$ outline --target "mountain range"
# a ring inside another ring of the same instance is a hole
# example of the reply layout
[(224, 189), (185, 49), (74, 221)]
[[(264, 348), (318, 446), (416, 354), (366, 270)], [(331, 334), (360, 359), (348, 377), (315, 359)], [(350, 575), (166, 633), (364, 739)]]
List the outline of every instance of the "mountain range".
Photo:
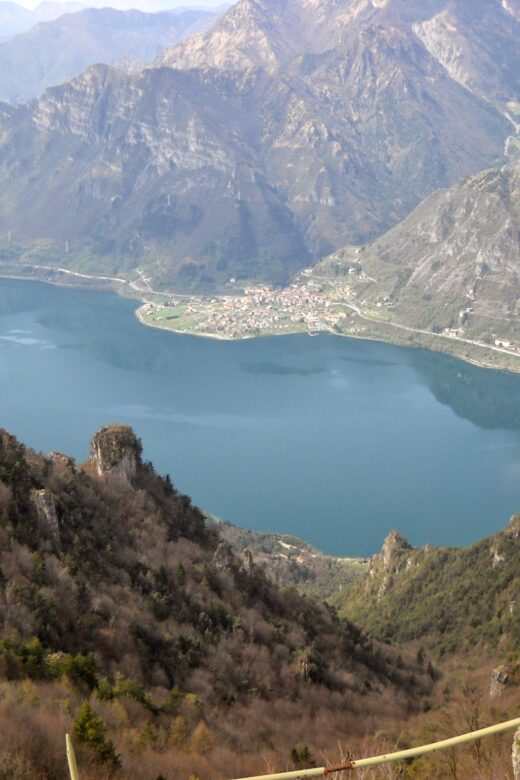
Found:
[(121, 11), (110, 8), (88, 9), (63, 15), (52, 21), (41, 22), (30, 30), (0, 43), (0, 99), (10, 103), (21, 103), (40, 96), (46, 87), (66, 81), (96, 63), (112, 64), (129, 57), (142, 66), (151, 61), (165, 48), (196, 32), (208, 28), (216, 18), (216, 14), (202, 11), (176, 11), (148, 14), (137, 11)]
[(109, 6), (101, 0), (91, 0), (86, 2), (77, 0), (45, 0), (31, 9), (9, 0), (0, 0), (0, 41), (27, 31), (41, 22), (52, 21), (63, 15), (77, 12), (90, 8), (104, 8), (109, 7), (120, 11), (137, 10), (147, 13), (172, 12), (181, 13), (185, 11), (195, 11), (213, 13), (221, 13), (229, 6), (225, 4), (212, 4), (210, 8), (203, 2), (197, 7), (191, 6), (185, 7), (173, 0), (139, 0), (135, 2), (120, 0), (112, 0)]
[(283, 5), (273, 0), (240, 0), (206, 34), (189, 39), (159, 55), (153, 66), (137, 74), (97, 65), (66, 84), (47, 90), (38, 101), (18, 108), (4, 106), (0, 112), (0, 229), (3, 257), (72, 267), (91, 272), (143, 277), (158, 288), (217, 289), (232, 277), (283, 282), (298, 270), (347, 245), (366, 243), (404, 219), (423, 199), (469, 175), (504, 162), (515, 150), (520, 25), (515, 4), (489, 0), (407, 0), (291, 0)]

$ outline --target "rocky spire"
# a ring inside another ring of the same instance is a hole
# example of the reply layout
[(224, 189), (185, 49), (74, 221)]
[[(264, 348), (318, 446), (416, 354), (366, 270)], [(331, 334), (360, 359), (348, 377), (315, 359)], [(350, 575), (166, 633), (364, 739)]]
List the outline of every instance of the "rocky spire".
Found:
[(213, 558), (213, 566), (219, 571), (232, 571), (235, 563), (235, 559), (231, 547), (222, 541), (216, 549)]
[(99, 476), (111, 474), (131, 482), (134, 478), (141, 463), (142, 444), (130, 426), (119, 424), (114, 424), (101, 428), (95, 435), (91, 441), (90, 448), (90, 459), (95, 465)]
[[(389, 533), (384, 542), (381, 552), (372, 559), (372, 567), (375, 569), (382, 569), (389, 573), (397, 573), (402, 567), (403, 555), (413, 550), (406, 538), (396, 530)], [(404, 557), (409, 558), (406, 554)]]
[(378, 599), (382, 598), (391, 584), (395, 575), (409, 567), (413, 561), (414, 555), (414, 549), (405, 538), (398, 531), (394, 530), (386, 538), (380, 553), (374, 555), (370, 562), (369, 573), (371, 577), (376, 577), (380, 583), (378, 591)]
[(243, 552), (239, 567), (239, 571), (247, 576), (252, 576), (254, 571), (254, 560), (251, 551), (246, 548)]

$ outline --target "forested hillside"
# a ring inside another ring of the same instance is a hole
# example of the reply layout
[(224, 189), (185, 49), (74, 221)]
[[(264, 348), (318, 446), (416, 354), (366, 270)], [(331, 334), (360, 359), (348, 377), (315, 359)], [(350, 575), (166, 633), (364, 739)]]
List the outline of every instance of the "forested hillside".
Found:
[[(237, 558), (189, 500), (141, 460), (141, 445), (129, 427), (113, 426), (101, 430), (91, 442), (91, 460), (82, 468), (58, 452), (45, 457), (28, 450), (4, 430), (0, 435), (0, 668), (1, 679), (0, 722), (5, 737), (0, 748), (0, 767), (4, 777), (57, 780), (66, 777), (63, 761), (63, 736), (66, 730), (75, 732), (84, 777), (99, 778), (122, 767), (126, 778), (188, 777), (217, 778), (262, 770), (273, 761), (291, 766), (307, 765), (314, 750), (329, 749), (335, 755), (338, 731), (359, 738), (374, 726), (373, 720), (408, 713), (431, 688), (431, 676), (422, 673), (416, 661), (403, 663), (394, 652), (379, 648), (349, 620), (340, 620), (332, 609), (291, 589), (279, 590), (246, 552)], [(297, 748), (304, 737), (309, 746)]]
[(519, 657), (520, 641), (520, 516), (516, 515), (503, 532), (478, 542), (470, 548), (412, 548), (399, 533), (394, 532), (387, 538), (381, 552), (372, 559), (367, 572), (362, 572), (351, 586), (347, 586), (332, 599), (341, 612), (349, 614), (380, 639), (400, 643), (418, 641), (435, 651), (437, 656), (470, 653), (478, 649), (480, 653), (491, 655), (497, 652)]

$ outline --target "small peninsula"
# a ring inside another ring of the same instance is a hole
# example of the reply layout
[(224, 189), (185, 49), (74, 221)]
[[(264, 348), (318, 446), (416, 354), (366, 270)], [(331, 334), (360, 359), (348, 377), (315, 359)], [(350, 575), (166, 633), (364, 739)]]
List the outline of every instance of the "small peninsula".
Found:
[(364, 272), (360, 264), (355, 264), (343, 275), (335, 275), (323, 266), (305, 269), (287, 288), (277, 288), (264, 284), (251, 284), (241, 287), (232, 279), (225, 294), (206, 295), (143, 294), (144, 302), (137, 310), (139, 321), (149, 326), (202, 337), (230, 340), (308, 332), (311, 337), (321, 332), (354, 338), (376, 340), (411, 347), (419, 347), (445, 352), (478, 366), (520, 372), (520, 350), (514, 340), (490, 332), (477, 335), (468, 332), (464, 326), (427, 329), (404, 324), (395, 316), (393, 300), (388, 296), (380, 299), (366, 293), (367, 289), (377, 289), (377, 281)]

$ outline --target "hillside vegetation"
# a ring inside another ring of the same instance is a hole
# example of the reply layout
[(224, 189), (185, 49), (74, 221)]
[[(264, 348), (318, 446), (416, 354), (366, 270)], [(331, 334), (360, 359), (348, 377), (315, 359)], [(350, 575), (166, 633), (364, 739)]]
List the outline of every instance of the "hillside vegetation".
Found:
[(151, 465), (142, 463), (140, 444), (129, 427), (113, 426), (101, 430), (92, 441), (90, 462), (78, 469), (70, 458), (58, 453), (45, 457), (28, 450), (4, 430), (0, 435), (0, 723), (4, 736), (0, 749), (0, 777), (57, 780), (67, 777), (63, 763), (64, 731), (75, 731), (83, 778), (99, 778), (122, 769), (124, 778), (222, 778), (260, 771), (274, 762), (291, 767), (308, 764), (311, 753), (324, 748), (336, 753), (338, 732), (359, 737), (373, 727), (372, 712), (380, 719), (407, 713), (432, 685), (431, 677), (390, 651), (383, 651), (348, 620), (340, 620), (332, 608), (272, 584), (248, 552), (237, 558), (186, 497), (177, 493), (168, 478), (157, 477)]
[(341, 613), (349, 615), (380, 639), (400, 644), (412, 642), (420, 643), (434, 651), (437, 657), (475, 652), (518, 655), (520, 644), (520, 516), (515, 516), (505, 530), (495, 536), (481, 540), (470, 548), (412, 548), (400, 534), (394, 532), (387, 538), (381, 552), (372, 559), (367, 573), (360, 574), (351, 586), (347, 586), (331, 599)]
[(355, 579), (360, 570), (366, 567), (366, 559), (337, 557), (323, 553), (306, 542), (293, 536), (268, 532), (258, 532), (225, 523), (219, 523), (218, 528), (221, 536), (237, 553), (244, 553), (247, 549), (253, 554), (256, 564), (263, 567), (270, 579), (281, 585), (292, 585), (302, 592), (322, 598), (326, 598)]

